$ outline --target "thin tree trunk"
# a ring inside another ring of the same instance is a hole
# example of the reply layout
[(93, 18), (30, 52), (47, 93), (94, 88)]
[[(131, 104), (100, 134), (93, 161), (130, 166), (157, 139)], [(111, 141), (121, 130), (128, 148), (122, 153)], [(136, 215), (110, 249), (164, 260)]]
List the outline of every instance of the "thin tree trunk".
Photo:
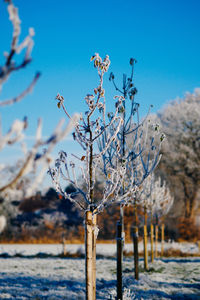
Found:
[(121, 300), (123, 299), (122, 286), (122, 269), (123, 247), (122, 230), (122, 226), (121, 222), (117, 222), (117, 238), (116, 236), (117, 242), (117, 300)]
[(97, 223), (97, 215), (95, 215), (97, 214), (93, 215), (93, 234), (92, 232), (93, 240), (93, 246), (92, 244), (93, 248), (92, 250), (93, 260), (93, 300), (96, 300), (96, 237), (95, 232), (94, 230)]
[(86, 228), (85, 237), (85, 244), (86, 258), (85, 263), (86, 261), (86, 300), (93, 300), (93, 230), (92, 217), (92, 213), (91, 211), (87, 211), (86, 214), (86, 220), (85, 224)]
[(147, 270), (148, 270), (148, 257), (147, 242), (147, 227), (148, 226), (144, 225), (144, 269)]
[(164, 253), (164, 230), (165, 228), (164, 223), (162, 223), (161, 228), (161, 257), (163, 257)]
[(158, 225), (156, 225), (155, 228), (155, 258), (159, 257), (158, 256)]

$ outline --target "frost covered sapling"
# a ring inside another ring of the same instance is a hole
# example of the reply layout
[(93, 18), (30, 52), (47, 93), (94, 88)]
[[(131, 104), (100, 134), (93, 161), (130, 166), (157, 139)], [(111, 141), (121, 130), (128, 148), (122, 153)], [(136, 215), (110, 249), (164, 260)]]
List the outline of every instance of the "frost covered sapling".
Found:
[[(140, 202), (144, 208), (145, 218), (145, 225), (147, 225), (147, 215), (149, 212), (150, 216), (151, 239), (151, 257), (152, 263), (154, 258), (153, 253), (153, 244), (154, 230), (153, 221), (156, 217), (157, 220), (160, 219), (162, 220), (161, 230), (162, 236), (161, 251), (163, 255), (164, 237), (164, 217), (169, 211), (173, 204), (173, 198), (168, 187), (167, 188), (166, 182), (161, 180), (161, 177), (155, 178), (154, 174), (153, 174), (147, 178), (144, 183), (144, 187), (142, 193), (138, 196), (140, 200)], [(157, 257), (157, 239), (156, 242), (155, 240), (156, 248), (155, 250), (156, 254), (155, 256)], [(156, 239), (158, 234), (156, 232)], [(156, 226), (156, 231), (158, 231), (157, 227)]]
[(154, 207), (155, 205), (154, 211), (157, 220), (161, 220), (161, 256), (163, 256), (164, 252), (164, 246), (165, 232), (165, 228), (164, 221), (165, 223), (165, 218), (171, 209), (174, 202), (174, 198), (171, 193), (170, 190), (165, 181), (163, 182), (162, 183), (160, 176), (155, 183), (153, 190), (152, 201), (155, 202)]
[[(105, 92), (103, 88), (103, 76), (108, 70), (110, 63), (109, 57), (107, 55), (104, 60), (96, 53), (91, 59), (94, 63), (94, 67), (97, 69), (99, 78), (99, 85), (94, 89), (92, 94), (88, 94), (85, 98), (87, 109), (85, 113), (81, 115), (80, 120), (76, 123), (73, 135), (74, 140), (78, 142), (82, 149), (83, 154), (80, 158), (74, 155), (74, 161), (69, 161), (66, 151), (60, 151), (59, 156), (55, 163), (55, 167), (48, 169), (58, 193), (64, 197), (76, 203), (81, 209), (85, 211), (86, 240), (86, 299), (93, 299), (96, 293), (95, 288), (95, 284), (96, 280), (95, 276), (96, 268), (95, 263), (96, 255), (95, 251), (96, 245), (96, 237), (98, 231), (96, 225), (96, 214), (101, 211), (109, 199), (114, 194), (121, 181), (121, 174), (114, 168), (109, 168), (109, 175), (105, 181), (103, 198), (95, 203), (94, 198), (94, 194), (95, 174), (97, 169), (101, 163), (102, 157), (109, 148), (113, 141), (116, 137), (122, 123), (122, 119), (118, 114), (118, 108), (121, 104), (121, 97), (118, 97), (115, 112), (112, 118), (106, 122), (106, 113)], [(101, 151), (98, 151), (97, 144), (102, 135), (114, 124), (115, 129), (108, 138)], [(69, 119), (71, 118), (64, 104), (64, 97), (59, 94), (56, 96), (58, 108), (62, 108)], [(63, 181), (74, 186), (74, 193), (69, 194), (64, 191), (63, 185)], [(77, 165), (81, 172), (81, 180), (77, 176)], [(83, 182), (86, 189), (83, 189)]]

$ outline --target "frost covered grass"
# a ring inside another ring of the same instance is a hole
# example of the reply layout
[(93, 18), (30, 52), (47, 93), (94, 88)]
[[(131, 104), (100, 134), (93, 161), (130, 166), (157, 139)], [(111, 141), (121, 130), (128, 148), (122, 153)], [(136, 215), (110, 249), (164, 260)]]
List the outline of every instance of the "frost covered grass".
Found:
[[(85, 267), (85, 263), (84, 259), (72, 259), (50, 258), (40, 259), (36, 258), (32, 259), (28, 258), (14, 258), (0, 259), (1, 270), (0, 271), (0, 299), (71, 299), (69, 300), (85, 299), (85, 278), (84, 273)], [(124, 299), (200, 299), (200, 258), (174, 258), (157, 260), (149, 266), (149, 272), (143, 272), (143, 260), (140, 258), (140, 278), (138, 282), (134, 280), (133, 263), (133, 259), (129, 258), (124, 258), (123, 273)], [(97, 259), (97, 299), (115, 299), (116, 295), (116, 262), (114, 258), (106, 259)]]
[[(40, 254), (44, 254), (44, 256), (58, 256), (62, 254), (63, 248), (62, 244), (0, 244), (0, 256), (36, 256)], [(200, 255), (200, 251), (199, 247), (197, 243), (181, 242), (183, 243), (172, 242), (168, 242), (170, 243), (165, 242), (164, 246), (165, 252), (170, 254), (176, 253), (182, 255)], [(109, 244), (97, 243), (97, 256), (111, 257), (115, 257), (116, 253), (116, 243)], [(66, 250), (69, 255), (75, 255), (79, 256), (84, 255), (85, 251), (84, 248), (84, 244), (66, 244)], [(125, 254), (128, 255), (132, 254), (133, 250), (133, 243), (126, 243), (124, 249)], [(143, 244), (142, 240), (139, 244), (139, 252), (142, 253), (143, 249)], [(158, 252), (162, 251), (161, 250), (161, 245), (162, 244), (158, 243)], [(150, 252), (150, 242), (148, 245), (148, 249)]]

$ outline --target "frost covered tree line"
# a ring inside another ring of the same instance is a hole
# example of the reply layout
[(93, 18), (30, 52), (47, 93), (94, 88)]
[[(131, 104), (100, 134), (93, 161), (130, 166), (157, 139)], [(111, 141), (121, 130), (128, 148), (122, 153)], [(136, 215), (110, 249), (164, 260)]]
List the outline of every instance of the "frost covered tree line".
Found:
[[(74, 115), (71, 119), (68, 125), (63, 126), (65, 120), (61, 120), (52, 133), (47, 139), (42, 139), (42, 120), (38, 119), (34, 143), (31, 148), (27, 146), (25, 139), (26, 137), (26, 129), (28, 126), (28, 121), (25, 116), (23, 120), (15, 119), (6, 133), (4, 134), (1, 123), (0, 138), (0, 149), (1, 151), (10, 147), (18, 145), (21, 148), (22, 154), (21, 158), (14, 162), (12, 166), (8, 166), (2, 163), (0, 167), (0, 179), (1, 177), (0, 191), (1, 197), (5, 203), (5, 208), (3, 213), (10, 214), (9, 200), (20, 200), (24, 198), (29, 197), (34, 194), (43, 179), (49, 164), (52, 158), (51, 153), (57, 143), (69, 133), (78, 116)], [(20, 43), (19, 41), (21, 33), (21, 21), (18, 13), (18, 9), (11, 0), (7, 0), (6, 3), (10, 22), (12, 23), (13, 31), (11, 40), (10, 49), (4, 53), (4, 64), (0, 66), (0, 91), (14, 73), (21, 70), (32, 62), (31, 53), (33, 46), (34, 29), (30, 28), (27, 36)], [(0, 104), (3, 114), (3, 107), (11, 105), (15, 105), (31, 92), (40, 76), (40, 73), (36, 73), (29, 85), (18, 95), (14, 95), (9, 99), (1, 99)], [(4, 215), (0, 218), (1, 224), (1, 231), (6, 226), (6, 216)]]

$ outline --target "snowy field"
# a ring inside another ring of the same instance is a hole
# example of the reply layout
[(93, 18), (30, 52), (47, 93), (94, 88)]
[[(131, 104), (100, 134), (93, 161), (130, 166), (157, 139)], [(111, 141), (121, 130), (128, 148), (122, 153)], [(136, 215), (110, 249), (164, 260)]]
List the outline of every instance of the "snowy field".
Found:
[[(75, 258), (73, 259), (52, 257), (48, 258), (27, 258), (13, 256), (8, 258), (0, 258), (0, 299), (33, 299), (37, 300), (42, 299), (67, 299), (72, 300), (81, 299), (85, 299), (84, 259)], [(140, 259), (140, 278), (138, 282), (134, 280), (133, 265), (133, 261), (132, 257), (124, 257), (123, 272), (124, 300), (131, 299), (200, 299), (200, 257), (176, 258), (171, 258), (157, 259), (153, 264), (149, 264), (149, 271), (145, 273), (142, 269), (144, 260)], [(97, 245), (99, 253), (103, 255), (102, 250), (107, 257), (102, 259), (97, 259), (97, 299), (115, 299), (116, 293), (116, 262), (114, 258), (108, 257), (108, 253), (115, 252), (115, 245), (110, 245)], [(62, 245), (0, 245), (0, 252), (14, 254), (22, 252), (25, 256), (32, 254), (48, 252), (55, 255), (62, 252)], [(82, 245), (66, 245), (72, 247), (70, 251), (75, 251), (75, 246), (77, 251), (83, 251)], [(194, 251), (195, 244), (185, 245), (188, 251)], [(132, 251), (132, 244), (130, 246)]]

